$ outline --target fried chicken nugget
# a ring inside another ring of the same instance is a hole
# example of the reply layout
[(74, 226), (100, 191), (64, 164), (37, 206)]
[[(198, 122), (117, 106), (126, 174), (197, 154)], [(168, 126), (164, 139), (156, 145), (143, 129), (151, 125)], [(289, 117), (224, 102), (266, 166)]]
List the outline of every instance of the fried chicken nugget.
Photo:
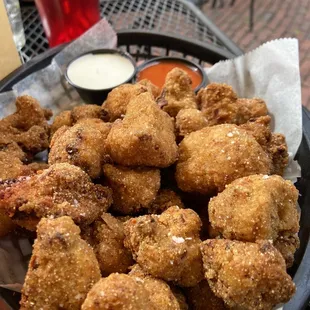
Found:
[(117, 272), (122, 273), (127, 273), (129, 267), (133, 265), (134, 263), (131, 253), (126, 247), (125, 249), (123, 242), (125, 237), (124, 232), (124, 226), (123, 222), (107, 213), (103, 213), (100, 218), (94, 222), (91, 226), (87, 228), (88, 232), (87, 233), (86, 239), (93, 248), (100, 266), (101, 274), (104, 276), (108, 276), (109, 274)]
[(155, 199), (147, 209), (148, 214), (160, 214), (162, 213), (169, 208), (173, 206), (177, 206), (180, 208), (184, 208), (184, 205), (180, 197), (173, 191), (169, 189), (160, 189)]
[(15, 229), (16, 226), (8, 215), (5, 214), (3, 210), (0, 210), (0, 238), (3, 237)]
[(57, 130), (63, 126), (67, 126), (70, 127), (73, 125), (71, 109), (67, 111), (63, 111), (56, 116), (51, 126), (50, 133), (51, 133), (51, 137), (54, 135)]
[(114, 162), (126, 166), (133, 166), (168, 167), (176, 161), (177, 157), (177, 146), (175, 141), (174, 128), (173, 122), (169, 115), (162, 111), (155, 102), (151, 94), (147, 92), (132, 99), (128, 105), (126, 114), (123, 120), (114, 123), (106, 141), (109, 154)]
[(0, 209), (4, 210), (18, 225), (25, 227), (30, 230), (35, 230), (38, 220), (43, 217), (50, 216), (58, 217), (66, 215), (70, 216), (76, 224), (87, 225), (93, 222), (101, 213), (106, 212), (109, 207), (107, 198), (107, 190), (102, 186), (93, 184), (87, 174), (78, 167), (66, 163), (53, 165), (48, 169), (39, 174), (31, 176), (23, 177), (10, 181), (5, 181), (0, 183)]
[(180, 291), (176, 297), (173, 291), (169, 285), (165, 282), (163, 280), (157, 279), (145, 273), (138, 264), (135, 264), (129, 274), (132, 277), (137, 281), (142, 283), (142, 284), (149, 294), (150, 301), (154, 304), (155, 309), (162, 310), (175, 310), (188, 309), (185, 301), (185, 297), (181, 298)]
[(247, 130), (247, 132), (251, 133), (257, 141), (269, 155), (269, 156), (272, 161), (272, 167), (271, 174), (277, 174), (282, 176), (286, 167), (287, 167), (289, 159), (288, 150), (286, 142), (285, 136), (281, 134), (271, 132), (270, 126), (271, 116), (264, 116), (256, 119), (250, 120), (247, 123), (240, 125), (240, 128)]
[(64, 163), (69, 163), (78, 166), (90, 175), (90, 177), (94, 179), (100, 177), (102, 173), (102, 166), (107, 155), (105, 142), (111, 127), (109, 123), (105, 123), (98, 119), (84, 119), (72, 127), (69, 128), (64, 126), (59, 129), (54, 135), (50, 143), (49, 164)]
[(201, 248), (203, 259), (205, 275), (212, 290), (218, 297), (222, 298), (229, 307), (239, 307), (243, 309), (254, 309), (271, 310), (277, 303), (285, 303), (292, 297), (295, 292), (295, 285), (290, 277), (286, 272), (285, 261), (279, 252), (267, 241), (260, 241), (256, 243), (249, 243), (219, 239), (211, 239), (203, 242)]
[(181, 209), (177, 207), (171, 207), (160, 215), (146, 215), (131, 219), (125, 223), (125, 238), (124, 245), (132, 251), (134, 258), (144, 271), (155, 277), (172, 282), (180, 286), (193, 286), (199, 283), (202, 278), (202, 265), (201, 254), (199, 250), (200, 239), (199, 234), (201, 223), (199, 216), (192, 209)]
[(191, 79), (187, 73), (183, 70), (179, 68), (174, 68), (167, 74), (162, 92), (160, 96), (157, 100), (160, 106), (162, 106), (164, 111), (168, 113), (171, 117), (176, 117), (179, 111), (183, 109), (197, 109), (197, 102), (195, 93), (192, 87), (192, 83)]
[(175, 123), (177, 134), (178, 136), (183, 137), (190, 133), (201, 129), (207, 126), (208, 124), (207, 120), (206, 119), (200, 110), (196, 109), (192, 108), (194, 109), (184, 109), (180, 110), (176, 117), (176, 123)]
[(206, 118), (209, 126), (227, 123), (240, 125), (253, 118), (267, 115), (268, 111), (265, 103), (262, 99), (256, 98), (250, 99), (242, 98), (238, 98), (232, 87), (226, 84), (212, 83), (205, 88), (200, 90), (197, 95), (198, 103), (203, 114)]
[(159, 169), (147, 168), (131, 168), (119, 166), (114, 166), (110, 164), (105, 164), (103, 167), (103, 172), (108, 184), (113, 189), (113, 201), (112, 210), (123, 215), (134, 214), (148, 208), (150, 204), (154, 201), (160, 186), (160, 173)]
[(0, 145), (6, 145), (15, 142), (26, 152), (33, 154), (40, 152), (48, 147), (49, 133), (49, 126), (47, 121), (53, 113), (49, 110), (41, 108), (37, 100), (29, 96), (24, 95), (17, 98), (16, 101), (16, 107), (17, 109), (15, 113), (0, 120)]
[(34, 244), (32, 255), (22, 291), (21, 310), (37, 310), (79, 309), (91, 288), (100, 278), (100, 272), (97, 260), (91, 248), (80, 236), (80, 229), (74, 223), (70, 217), (65, 216), (55, 219), (42, 219), (38, 225), (37, 230), (37, 238)]
[(156, 310), (149, 298), (149, 294), (141, 283), (128, 275), (115, 273), (105, 278), (100, 279), (92, 288), (89, 292), (80, 310), (91, 310), (95, 309), (100, 310), (146, 310), (144, 309), (152, 310)]
[(126, 114), (128, 103), (134, 98), (143, 93), (148, 92), (148, 87), (140, 84), (124, 84), (115, 88), (108, 94), (107, 98), (103, 104), (102, 107), (106, 114), (110, 122), (114, 122), (116, 119), (121, 118)]
[(142, 79), (144, 80), (140, 80), (137, 84), (145, 86), (153, 96), (155, 100), (160, 95), (161, 91), (161, 89), (155, 85), (149, 80), (147, 79)]
[(226, 124), (209, 127), (206, 127), (198, 131), (192, 133), (186, 136), (179, 146), (179, 159), (176, 166), (176, 180), (180, 189), (186, 192), (197, 192), (211, 195), (224, 190), (225, 186), (236, 179), (253, 174), (270, 174), (271, 168), (271, 162), (269, 156), (262, 148), (251, 134), (235, 125)]
[[(238, 240), (254, 242), (261, 239), (275, 241), (286, 236), (293, 236), (297, 234), (299, 230), (299, 215), (296, 207), (298, 196), (298, 191), (292, 183), (276, 175), (271, 176), (263, 175), (252, 175), (234, 181), (225, 188), (224, 191), (211, 199), (208, 208), (210, 221), (213, 229), (225, 238), (233, 240)], [(293, 261), (293, 255), (296, 249), (295, 247), (292, 252), (288, 253), (285, 251), (288, 257), (284, 257), (291, 265)], [(296, 244), (295, 238), (292, 244)], [(281, 243), (283, 245), (283, 238)]]
[(186, 297), (190, 307), (190, 309), (195, 310), (223, 310), (227, 309), (222, 299), (221, 299), (214, 294), (210, 288), (209, 284), (208, 284), (207, 280), (202, 280), (200, 283), (193, 287), (186, 288), (184, 289)]

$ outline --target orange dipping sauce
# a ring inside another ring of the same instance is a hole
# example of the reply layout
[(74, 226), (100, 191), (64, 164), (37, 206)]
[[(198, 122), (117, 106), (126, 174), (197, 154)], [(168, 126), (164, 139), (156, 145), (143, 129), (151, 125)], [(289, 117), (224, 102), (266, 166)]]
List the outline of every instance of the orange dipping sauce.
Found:
[(201, 84), (203, 78), (198, 68), (182, 62), (183, 61), (169, 60), (159, 60), (151, 63), (145, 67), (138, 73), (137, 77), (138, 81), (145, 79), (149, 80), (155, 85), (162, 88), (165, 82), (166, 75), (174, 68), (177, 67), (187, 72), (190, 77), (192, 81), (192, 88), (194, 89)]

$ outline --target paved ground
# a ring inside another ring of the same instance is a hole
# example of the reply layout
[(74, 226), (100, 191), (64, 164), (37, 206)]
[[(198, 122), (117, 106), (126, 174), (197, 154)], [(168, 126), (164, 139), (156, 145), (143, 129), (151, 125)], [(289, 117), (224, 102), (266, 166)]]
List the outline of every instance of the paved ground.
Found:
[(211, 1), (203, 5), (202, 10), (207, 15), (213, 20), (215, 24), (245, 51), (249, 51), (263, 43), (270, 40), (282, 37), (295, 37), (299, 39), (300, 55), (300, 66), (302, 82), (302, 96), (303, 104), (310, 109), (310, 0), (255, 0), (254, 28), (252, 32), (249, 31), (249, 12), (250, 0), (236, 0), (234, 5), (230, 7), (230, 0), (223, 0), (224, 4), (223, 8), (212, 9)]

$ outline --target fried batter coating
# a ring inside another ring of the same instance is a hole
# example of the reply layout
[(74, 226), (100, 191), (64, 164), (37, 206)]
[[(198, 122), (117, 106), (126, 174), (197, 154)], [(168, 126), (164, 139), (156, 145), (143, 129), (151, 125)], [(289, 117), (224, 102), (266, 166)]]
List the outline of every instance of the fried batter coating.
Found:
[(295, 285), (290, 277), (286, 272), (285, 261), (279, 252), (267, 241), (260, 241), (256, 243), (249, 243), (219, 239), (205, 240), (201, 246), (205, 275), (212, 290), (218, 297), (222, 298), (229, 307), (239, 307), (243, 309), (254, 309), (271, 310), (276, 304), (286, 302), (292, 297), (295, 292)]
[(124, 84), (115, 88), (108, 94), (107, 98), (103, 104), (102, 107), (106, 114), (110, 122), (114, 122), (116, 119), (121, 118), (126, 114), (128, 103), (134, 98), (143, 93), (148, 92), (148, 88), (146, 86), (139, 84)]
[(169, 285), (165, 282), (163, 280), (157, 279), (145, 273), (137, 263), (132, 269), (129, 274), (132, 277), (137, 281), (142, 283), (142, 284), (149, 294), (150, 301), (154, 304), (155, 309), (166, 310), (179, 310), (184, 309), (184, 304), (182, 309), (180, 305), (178, 299), (181, 296), (176, 297), (173, 292)]
[(100, 310), (143, 310), (145, 309), (152, 310), (156, 309), (151, 302), (148, 293), (141, 283), (128, 275), (115, 273), (105, 278), (100, 279), (92, 288), (89, 292), (82, 306), (81, 310), (91, 310), (95, 309)]
[(167, 167), (174, 163), (177, 158), (177, 146), (175, 140), (173, 120), (158, 107), (150, 93), (146, 92), (138, 96), (131, 100), (127, 107), (127, 112), (123, 120), (114, 123), (107, 139), (107, 145), (108, 151), (113, 161), (121, 165), (128, 166), (136, 166)]
[(210, 288), (209, 284), (208, 284), (207, 280), (202, 280), (200, 283), (193, 287), (191, 287), (184, 289), (186, 297), (190, 307), (190, 309), (195, 310), (223, 310), (227, 309), (222, 299), (221, 299), (214, 294)]
[(93, 248), (100, 266), (101, 273), (103, 276), (107, 276), (113, 272), (127, 273), (129, 267), (133, 265), (134, 263), (131, 253), (128, 249), (125, 248), (123, 242), (125, 237), (124, 232), (123, 222), (107, 213), (103, 213), (100, 219), (96, 220), (89, 228), (88, 236), (85, 238)]
[(161, 89), (155, 85), (150, 81), (148, 79), (144, 79), (140, 81), (137, 83), (146, 87), (151, 94), (152, 92), (152, 94), (155, 100), (158, 96), (159, 98), (160, 92), (161, 94)]
[(147, 212), (150, 214), (160, 214), (162, 213), (169, 208), (173, 206), (177, 206), (180, 208), (184, 208), (184, 204), (182, 202), (181, 198), (173, 191), (169, 189), (160, 189), (153, 203), (147, 208)]
[(29, 309), (34, 310), (80, 309), (81, 306), (88, 292), (91, 288), (100, 278), (100, 272), (97, 260), (91, 248), (80, 236), (80, 229), (74, 223), (70, 217), (65, 216), (55, 219), (42, 219), (38, 225), (37, 230), (37, 238), (33, 247), (33, 251), (25, 281), (22, 291), (21, 310), (25, 310)]
[(71, 111), (62, 111), (61, 113), (56, 116), (51, 126), (50, 132), (52, 137), (57, 130), (63, 126), (66, 126), (71, 127), (73, 124), (71, 115)]
[(51, 111), (46, 109), (42, 109), (39, 104), (38, 101), (31, 97), (24, 95), (26, 96), (21, 96), (16, 99), (16, 107), (17, 109), (15, 113), (0, 120), (0, 145), (6, 145), (15, 142), (26, 152), (33, 154), (40, 152), (48, 147), (49, 131), (49, 126), (47, 121), (52, 115)]
[[(298, 191), (292, 183), (276, 175), (271, 176), (263, 175), (253, 175), (232, 181), (223, 191), (211, 199), (208, 207), (209, 213), (209, 218), (213, 229), (226, 239), (255, 242), (257, 240), (271, 240), (275, 241), (283, 236), (292, 236), (297, 234), (299, 230), (299, 215), (296, 207), (298, 196)], [(293, 257), (295, 249), (289, 254), (289, 258)], [(293, 244), (297, 244), (294, 239)]]
[(282, 134), (274, 133), (271, 132), (270, 126), (271, 116), (264, 116), (248, 122), (240, 126), (242, 128), (246, 130), (254, 136), (254, 137), (267, 153), (272, 161), (272, 167), (271, 174), (277, 174), (282, 176), (286, 167), (287, 167), (289, 159), (287, 146), (285, 138)]
[(200, 90), (197, 95), (198, 103), (203, 114), (206, 118), (209, 126), (227, 123), (240, 125), (253, 118), (267, 115), (268, 111), (265, 103), (262, 99), (256, 98), (250, 99), (238, 98), (232, 87), (226, 84), (212, 83), (205, 88)]
[(160, 215), (146, 215), (131, 219), (125, 223), (125, 246), (131, 250), (136, 261), (146, 273), (167, 281), (171, 281), (180, 286), (193, 286), (199, 283), (202, 278), (202, 267), (201, 254), (199, 250), (200, 239), (199, 234), (201, 223), (198, 215), (192, 209), (181, 209), (177, 207), (171, 207)]
[(179, 68), (174, 68), (167, 74), (162, 92), (160, 96), (157, 100), (160, 106), (163, 106), (163, 110), (173, 117), (176, 117), (179, 111), (183, 109), (197, 109), (197, 101), (195, 93), (192, 87), (192, 83), (191, 79), (187, 73), (183, 70)]
[(134, 214), (148, 208), (155, 198), (160, 187), (160, 173), (159, 169), (147, 168), (131, 168), (119, 166), (114, 166), (110, 164), (103, 165), (103, 172), (108, 184), (113, 189), (113, 201), (112, 210), (123, 215)]
[(102, 166), (107, 155), (105, 141), (110, 130), (110, 124), (97, 119), (86, 119), (81, 121), (77, 124), (70, 128), (63, 126), (56, 132), (51, 140), (49, 158), (49, 164), (62, 163), (69, 163), (79, 167), (89, 174), (91, 178), (97, 178), (101, 176), (102, 172)]
[(5, 181), (0, 184), (0, 209), (2, 209), (18, 224), (31, 230), (35, 230), (38, 220), (43, 217), (50, 216), (59, 217), (65, 215), (70, 216), (76, 224), (86, 225), (90, 224), (102, 213), (107, 211), (108, 207), (107, 193), (105, 188), (99, 184), (95, 185), (84, 171), (77, 167), (66, 163), (51, 165), (50, 168), (37, 175), (22, 177), (12, 181)]
[(224, 190), (225, 186), (234, 180), (244, 176), (255, 174), (269, 174), (271, 170), (271, 162), (268, 155), (257, 142), (251, 134), (235, 125), (226, 124), (209, 127), (206, 127), (198, 131), (192, 133), (186, 136), (179, 146), (179, 159), (176, 166), (176, 178), (179, 188), (186, 192), (199, 192), (203, 194), (213, 194)]
[(200, 110), (196, 109), (192, 108), (194, 109), (184, 109), (180, 110), (176, 117), (176, 124), (175, 122), (176, 127), (177, 135), (183, 137), (190, 133), (201, 129), (207, 126), (208, 124), (207, 120), (206, 119)]

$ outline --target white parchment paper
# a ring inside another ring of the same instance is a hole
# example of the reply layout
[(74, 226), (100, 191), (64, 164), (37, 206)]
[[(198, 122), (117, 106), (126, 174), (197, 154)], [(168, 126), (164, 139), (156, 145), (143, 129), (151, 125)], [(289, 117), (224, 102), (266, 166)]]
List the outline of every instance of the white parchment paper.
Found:
[[(265, 44), (251, 52), (232, 60), (223, 61), (206, 70), (210, 81), (231, 84), (240, 97), (259, 97), (265, 100), (272, 118), (273, 131), (284, 134), (287, 140), (290, 157), (290, 163), (285, 177), (295, 181), (300, 174), (299, 166), (293, 160), (302, 138), (301, 107), (301, 89), (299, 69), (298, 43), (297, 39), (280, 39)], [(15, 85), (12, 92), (0, 94), (0, 118), (14, 112), (14, 99), (20, 94), (28, 94), (38, 99), (43, 107), (51, 108), (56, 114), (62, 111), (82, 103), (77, 93), (64, 82), (63, 73), (67, 63), (77, 55), (89, 50), (100, 48), (115, 48), (117, 41), (115, 33), (107, 21), (103, 20), (95, 26), (56, 56), (50, 66), (29, 76)], [(0, 259), (1, 263), (0, 274), (0, 286), (19, 291), (26, 272), (30, 243), (26, 240), (8, 236), (0, 240)]]

